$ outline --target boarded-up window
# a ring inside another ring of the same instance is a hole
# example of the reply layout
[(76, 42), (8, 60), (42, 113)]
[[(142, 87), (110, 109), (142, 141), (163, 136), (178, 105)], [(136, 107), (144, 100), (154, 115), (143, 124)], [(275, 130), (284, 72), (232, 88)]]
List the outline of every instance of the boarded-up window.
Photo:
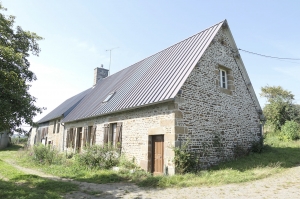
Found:
[(57, 131), (55, 132), (59, 133), (60, 129), (60, 120), (58, 120), (57, 127)]
[(67, 130), (67, 137), (66, 144), (67, 148), (73, 148), (74, 150), (75, 146), (75, 138), (76, 128), (69, 128), (71, 129)]
[(122, 137), (122, 122), (118, 122), (118, 123), (105, 124), (104, 127), (104, 138), (103, 143), (106, 144), (110, 143), (111, 144), (117, 147), (121, 147)]
[(54, 120), (54, 122), (53, 133), (55, 133), (56, 125), (56, 120)]
[(91, 144), (94, 145), (95, 145), (96, 141), (96, 130), (97, 126), (95, 126), (97, 125), (93, 126), (91, 136)]
[(83, 146), (85, 147), (89, 146), (88, 143), (88, 127), (84, 127), (83, 138)]
[(108, 142), (109, 128), (110, 130), (109, 126), (111, 125), (107, 124), (104, 124), (104, 133), (103, 140), (103, 144), (107, 144)]
[(122, 140), (122, 122), (118, 122), (116, 128), (115, 144), (115, 146), (121, 148)]

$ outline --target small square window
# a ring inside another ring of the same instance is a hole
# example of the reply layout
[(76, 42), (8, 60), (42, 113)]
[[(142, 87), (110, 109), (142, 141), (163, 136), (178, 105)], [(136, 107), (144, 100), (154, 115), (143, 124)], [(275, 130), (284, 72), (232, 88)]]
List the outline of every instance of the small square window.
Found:
[(226, 71), (222, 69), (220, 69), (220, 86), (223, 88), (227, 89), (227, 71)]

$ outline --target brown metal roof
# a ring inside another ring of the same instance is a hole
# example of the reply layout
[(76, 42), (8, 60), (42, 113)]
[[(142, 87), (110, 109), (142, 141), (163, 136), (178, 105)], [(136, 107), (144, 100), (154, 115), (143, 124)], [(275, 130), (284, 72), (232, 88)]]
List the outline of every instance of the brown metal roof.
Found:
[[(174, 98), (185, 81), (203, 54), (218, 31), (225, 21), (223, 21), (215, 25), (174, 45), (120, 71), (98, 82), (96, 86), (92, 90), (76, 107), (73, 111), (63, 119), (63, 122), (68, 122), (97, 116), (105, 114), (124, 110), (166, 101)], [(115, 93), (108, 102), (103, 103), (106, 97), (113, 92)]]

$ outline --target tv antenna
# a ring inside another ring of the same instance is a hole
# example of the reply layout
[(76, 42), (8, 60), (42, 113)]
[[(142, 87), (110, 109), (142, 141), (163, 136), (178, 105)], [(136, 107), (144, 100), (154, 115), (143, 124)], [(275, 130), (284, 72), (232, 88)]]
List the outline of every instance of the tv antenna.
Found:
[(109, 68), (109, 72), (108, 70), (109, 74), (110, 75), (111, 59), (111, 54), (112, 50), (119, 48), (120, 47), (116, 47), (114, 48), (109, 49), (105, 50), (110, 52), (110, 57)]

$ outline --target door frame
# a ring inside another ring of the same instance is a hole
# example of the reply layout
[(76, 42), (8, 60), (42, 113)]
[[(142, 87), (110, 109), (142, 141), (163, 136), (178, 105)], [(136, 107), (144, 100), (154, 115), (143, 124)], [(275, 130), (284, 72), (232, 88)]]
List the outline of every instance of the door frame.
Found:
[[(151, 162), (151, 173), (153, 173), (153, 175), (163, 175), (164, 173), (164, 150), (165, 152), (164, 147), (165, 143), (164, 142), (164, 134), (160, 134), (156, 135), (151, 135), (151, 144), (152, 142), (151, 147), (152, 148), (151, 151), (152, 155)], [(155, 170), (154, 166), (155, 160), (155, 145), (154, 138), (157, 136), (162, 136), (162, 164), (161, 162), (162, 169), (162, 173), (154, 173), (154, 168)]]

